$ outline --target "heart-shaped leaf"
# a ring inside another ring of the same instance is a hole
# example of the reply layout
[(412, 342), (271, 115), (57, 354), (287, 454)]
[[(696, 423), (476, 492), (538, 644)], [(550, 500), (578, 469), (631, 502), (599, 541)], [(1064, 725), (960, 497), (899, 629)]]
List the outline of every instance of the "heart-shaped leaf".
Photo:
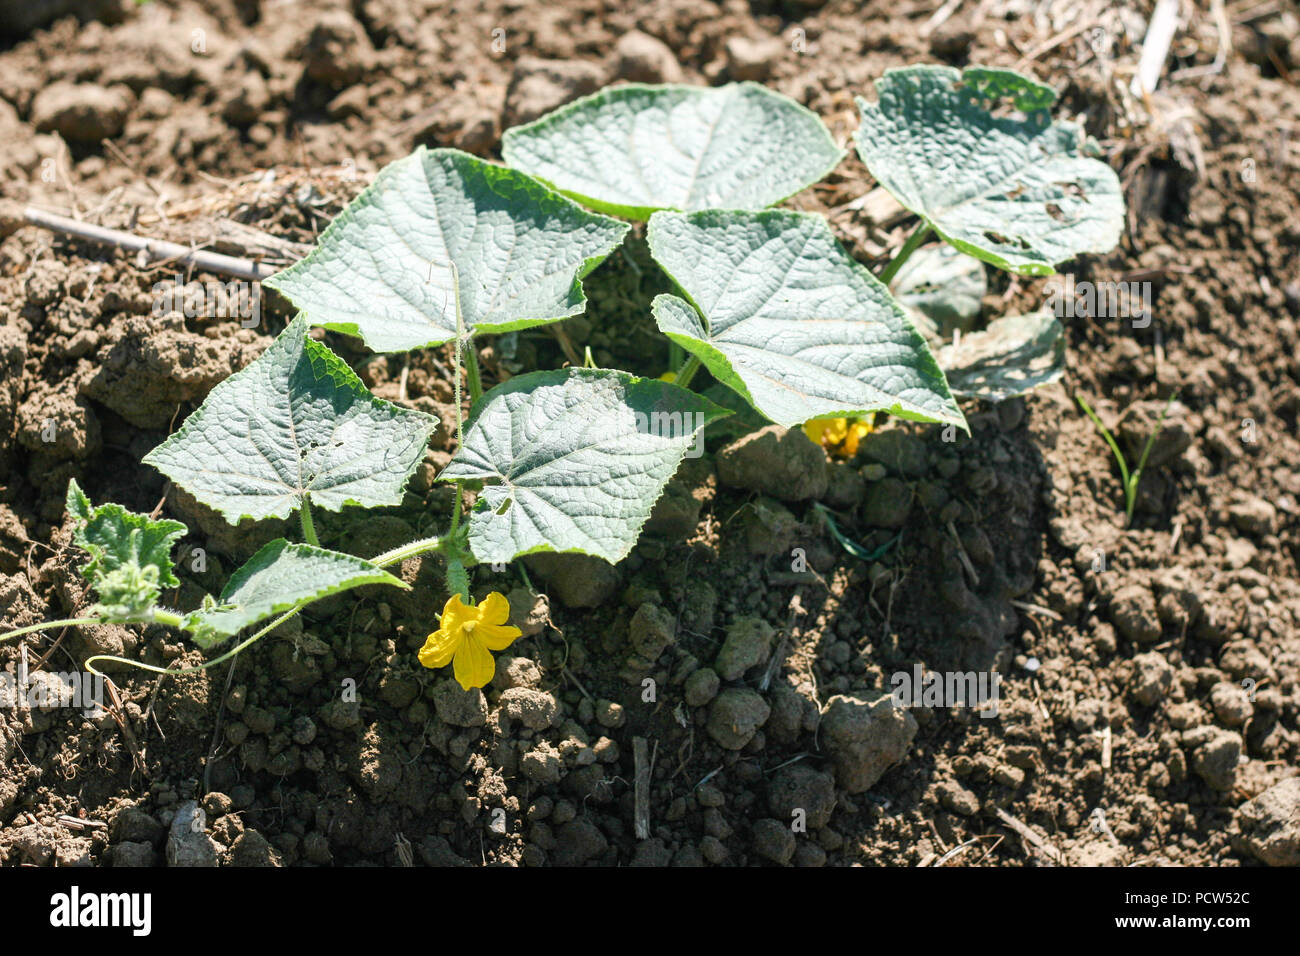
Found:
[(231, 525), (245, 518), (288, 517), (309, 494), (313, 503), (335, 512), (350, 504), (372, 507), (399, 504), (407, 479), (420, 462), (438, 419), (417, 411), (400, 408), (373, 396), (349, 367), (327, 347), (307, 337), (307, 320), (299, 315), (257, 360), (217, 386), (177, 432), (143, 458), (203, 503), (219, 511)]
[(1024, 276), (1053, 274), (1055, 264), (1087, 252), (1105, 252), (1116, 246), (1123, 226), (1124, 204), (1118, 177), (1107, 164), (1081, 155), (1085, 137), (1077, 124), (1051, 121), (1049, 110), (1056, 97), (1052, 89), (1012, 71), (971, 67), (960, 73), (951, 67), (921, 66), (887, 71), (877, 83), (878, 103), (857, 99), (863, 118), (855, 139), (858, 152), (874, 177), (905, 207), (924, 218), (941, 237), (965, 253)]
[(710, 88), (675, 85), (630, 84), (603, 90), (504, 134), (502, 150), (507, 163), (547, 182), (594, 209), (643, 221), (655, 210), (760, 209), (775, 204), (826, 176), (844, 156), (819, 117), (793, 100), (749, 82)]
[(936, 357), (945, 371), (954, 394), (995, 402), (1026, 393), (1035, 388), (1057, 381), (1064, 372), (1066, 355), (1063, 327), (1051, 313), (1041, 312), (1024, 315), (1002, 317), (990, 323), (986, 329), (962, 336), (954, 343), (940, 349)]
[(771, 209), (763, 212), (656, 213), (649, 222), (648, 239), (653, 256), (691, 300), (663, 294), (654, 300), (653, 312), (661, 331), (699, 358), (717, 379), (740, 393), (771, 420), (788, 427), (814, 418), (884, 411), (911, 420), (967, 424), (925, 342), (885, 287), (839, 245), (823, 217)]
[(232, 575), (217, 602), (187, 616), (185, 625), (200, 646), (209, 647), (267, 618), (345, 590), (369, 584), (385, 584), (408, 590), (410, 586), (367, 560), (305, 544), (293, 544), (281, 538), (267, 544)]
[(710, 421), (729, 413), (687, 389), (610, 370), (572, 368), (521, 375), (489, 391), (474, 408), (462, 447), (439, 478), (485, 480), (478, 506), (468, 519), (471, 552), (479, 562), (503, 562), (537, 551), (582, 552), (616, 563), (631, 550), (661, 491), (691, 447), (702, 453), (697, 435)]
[(981, 262), (960, 252), (954, 246), (938, 243), (918, 249), (899, 269), (891, 286), (895, 297), (927, 338), (947, 340), (956, 330), (969, 331), (980, 312), (982, 300), (987, 291), (985, 268)]
[(615, 220), (592, 214), (530, 177), (451, 149), (420, 150), (391, 164), (327, 227), (316, 248), (303, 260), (264, 281), (284, 294), (318, 326), (359, 336), (375, 351), (402, 351), (445, 343), (457, 335), (457, 309), (468, 332), (503, 332), (551, 322), (581, 313), (586, 305), (581, 280), (621, 242), (629, 227)]

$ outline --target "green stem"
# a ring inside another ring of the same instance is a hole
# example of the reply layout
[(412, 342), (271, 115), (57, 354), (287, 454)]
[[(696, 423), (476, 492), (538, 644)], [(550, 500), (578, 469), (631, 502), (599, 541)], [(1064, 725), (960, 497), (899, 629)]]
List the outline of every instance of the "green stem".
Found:
[[(464, 447), (461, 378), (461, 366), (467, 341), (471, 357), (466, 373), (473, 402), (480, 396), (482, 391), (478, 375), (477, 357), (470, 337), (466, 334), (460, 296), (458, 268), (454, 262), (449, 262), (453, 277), (456, 310), (457, 336), (454, 352), (454, 395), (457, 435), (457, 451)], [(455, 496), (448, 540), (453, 542), (458, 529), (463, 505), (463, 481), (457, 480)], [(458, 563), (458, 555), (452, 554), (447, 557), (449, 590), (452, 589), (450, 581), (453, 564)]]
[(1163, 422), (1176, 399), (1179, 391), (1175, 390), (1159, 415), (1154, 429), (1148, 438), (1136, 468), (1131, 477), (1131, 493), (1127, 495), (1126, 525), (1131, 525), (1133, 512), (1135, 505), (1137, 488), (1151, 450), (1163, 427)]
[(304, 495), (299, 512), (302, 530), (304, 538), (309, 545), (319, 547), (319, 543), (312, 516), (309, 501), (309, 495)]
[(78, 618), (57, 620), (28, 626), (0, 635), (0, 642), (33, 633), (66, 627), (94, 624), (116, 623), (125, 624), (145, 624), (156, 623), (164, 626), (178, 628), (184, 626), (184, 616), (160, 607), (155, 607), (144, 617), (137, 620), (117, 621), (109, 621), (100, 617), (90, 616)]
[(383, 567), (399, 563), (424, 553), (441, 549), (444, 539), (437, 537), (428, 537), (391, 550), (371, 559), (371, 563)]
[(676, 375), (673, 384), (683, 387), (687, 387), (700, 368), (702, 363), (697, 356), (692, 354)]
[(1082, 396), (1076, 395), (1076, 399), (1088, 416), (1094, 423), (1112, 451), (1120, 469), (1123, 484), (1127, 486), (1129, 479), (1129, 471), (1125, 457), (1111, 433), (1101, 421)]
[(87, 671), (98, 676), (102, 676), (93, 664), (99, 661), (109, 661), (123, 664), (154, 673), (166, 675), (183, 675), (202, 672), (229, 660), (287, 620), (297, 615), (303, 607), (299, 606), (287, 612), (224, 654), (212, 660), (191, 668), (174, 669), (145, 664), (135, 660), (109, 655), (96, 655), (86, 660), (84, 665)]
[(449, 594), (459, 594), (463, 603), (468, 604), (473, 603), (469, 591), (469, 579), (464, 563), (459, 557), (451, 556), (447, 559), (446, 580), (446, 585)]
[(463, 316), (458, 267), (454, 261), (449, 260), (448, 264), (453, 277), (453, 292), (456, 314), (457, 339), (455, 345), (455, 384), (457, 388), (457, 409), (458, 443), (461, 437), (461, 421), (459, 405), (459, 392), (461, 368), (465, 352), (469, 352), (469, 361), (464, 365), (472, 404), (482, 397), (482, 387), (480, 378), (476, 351), (473, 346), (472, 336), (467, 335)]
[[(453, 278), (456, 312), (457, 334), (453, 351), (453, 382), (457, 445), (458, 452), (464, 446), (461, 371), (467, 338), (461, 305), (458, 268), (454, 262), (449, 262)], [(456, 480), (455, 485), (455, 495), (448, 540), (453, 540), (458, 529), (462, 510), (463, 492), (463, 481)], [(475, 388), (481, 394), (481, 383), (478, 378), (477, 358), (472, 347), (472, 339), (470, 339), (471, 358), (466, 373), (471, 394), (471, 401), (475, 400)], [(448, 555), (449, 572), (454, 556)]]
[(101, 619), (92, 617), (63, 619), (28, 626), (0, 635), (0, 641), (5, 641), (28, 634), (46, 630), (83, 624), (102, 623)]
[(880, 281), (887, 285), (892, 281), (901, 267), (912, 254), (924, 241), (930, 229), (928, 221), (922, 220), (906, 241), (895, 258), (888, 264), (879, 277)]
[(1131, 479), (1126, 459), (1113, 436), (1081, 395), (1076, 395), (1076, 400), (1097, 428), (1102, 436), (1109, 446), (1121, 472), (1121, 482), (1125, 493), (1126, 507), (1126, 525), (1130, 523), (1133, 509), (1135, 505), (1136, 481)]
[(453, 511), (448, 537), (454, 537), (458, 529), (462, 510), (463, 486), (462, 482), (458, 481), (454, 484), (456, 488)]
[[(174, 669), (145, 664), (139, 661), (111, 655), (96, 655), (86, 660), (85, 665), (88, 672), (98, 675), (94, 662), (109, 661), (164, 675), (184, 675), (202, 672), (231, 659), (286, 621), (296, 616), (307, 605), (302, 605), (286, 612), (217, 658), (192, 668)], [(441, 545), (441, 538), (432, 537), (418, 540), (379, 555), (372, 562), (382, 567), (393, 564), (428, 551), (437, 550)], [(45, 629), (99, 622), (98, 618), (78, 618), (50, 622), (21, 629), (0, 638), (2, 640)], [(185, 622), (181, 615), (156, 607), (153, 613), (153, 622), (167, 626), (179, 627)]]
[(458, 593), (467, 604), (470, 600), (468, 578), (456, 536), (462, 511), (463, 483), (458, 481), (456, 485), (456, 492), (451, 525), (447, 539), (445, 578), (446, 587), (449, 593)]
[(168, 627), (179, 628), (183, 627), (186, 619), (180, 614), (161, 608), (155, 608), (153, 611), (153, 623)]
[(466, 357), (466, 374), (471, 402), (471, 406), (479, 401), (483, 394), (477, 351), (471, 340), (465, 347)]

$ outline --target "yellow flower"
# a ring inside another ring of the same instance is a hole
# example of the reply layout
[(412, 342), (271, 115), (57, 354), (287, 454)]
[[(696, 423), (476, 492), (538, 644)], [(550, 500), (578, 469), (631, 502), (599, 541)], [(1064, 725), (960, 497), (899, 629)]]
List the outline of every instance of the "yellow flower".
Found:
[(856, 455), (860, 441), (872, 432), (874, 425), (872, 420), (857, 420), (850, 424), (842, 446), (844, 457), (851, 458)]
[(805, 433), (810, 440), (822, 446), (833, 457), (846, 459), (855, 456), (861, 440), (872, 432), (874, 425), (874, 415), (869, 415), (859, 419), (834, 418), (814, 419), (805, 423), (803, 427)]
[(670, 370), (665, 372), (658, 376), (658, 380), (668, 383), (675, 383), (676, 379), (676, 372)]
[(827, 448), (839, 445), (845, 438), (847, 431), (847, 421), (843, 418), (829, 418), (827, 419), (814, 419), (805, 423), (804, 432), (810, 440)]
[(495, 661), (490, 651), (503, 651), (522, 634), (519, 628), (507, 625), (510, 609), (507, 599), (500, 592), (491, 592), (477, 607), (464, 605), (459, 595), (453, 594), (446, 602), (438, 630), (429, 635), (425, 644), (418, 653), (419, 662), (429, 668), (441, 668), (454, 661), (454, 676), (465, 690), (486, 686), (495, 674)]

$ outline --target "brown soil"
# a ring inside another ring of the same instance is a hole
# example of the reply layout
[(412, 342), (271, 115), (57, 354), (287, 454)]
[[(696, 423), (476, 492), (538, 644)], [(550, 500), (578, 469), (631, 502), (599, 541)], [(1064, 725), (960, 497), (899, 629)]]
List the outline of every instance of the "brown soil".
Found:
[[(1069, 318), (1066, 379), (1023, 400), (967, 408), (973, 435), (948, 443), (939, 429), (888, 422), (854, 462), (831, 465), (822, 498), (842, 531), (882, 556), (866, 563), (840, 549), (808, 499), (779, 501), (746, 488), (737, 456), (795, 454), (782, 445), (729, 448), (684, 465), (632, 556), (618, 567), (554, 558), (528, 565), (548, 599), (481, 699), (415, 661), (445, 595), (432, 560), (403, 567), (413, 592), (331, 599), (224, 667), (167, 680), (119, 667), (120, 717), (9, 708), (0, 714), (0, 861), (126, 865), (163, 861), (167, 829), (183, 801), (198, 799), (223, 864), (633, 864), (1254, 865), (1298, 860), (1296, 767), (1300, 758), (1300, 224), (1300, 110), (1298, 21), (1284, 9), (1235, 23), (1225, 70), (1170, 77), (1148, 104), (1127, 95), (1148, 2), (1070, 33), (1079, 4), (967, 3), (932, 33), (924, 26), (940, 3), (740, 2), (483, 2), (464, 12), (430, 0), (282, 3), (269, 0), (183, 2), (64, 4), (101, 20), (59, 19), (0, 48), (0, 195), (136, 232), (289, 262), (381, 166), (424, 142), (499, 158), (500, 129), (614, 80), (761, 81), (818, 111), (842, 143), (858, 122), (852, 100), (887, 68), (920, 61), (1019, 67), (1061, 90), (1060, 114), (1083, 119), (1126, 184), (1131, 226), (1117, 250), (1069, 265), (1077, 280), (1154, 282), (1154, 322)], [(252, 360), (287, 319), (285, 303), (270, 301), (258, 330), (227, 320), (151, 315), (153, 285), (175, 272), (0, 218), (0, 625), (71, 616), (85, 600), (62, 509), (67, 480), (75, 477), (93, 497), (186, 520), (176, 606), (192, 607), (278, 527), (231, 530), (139, 462), (223, 378)], [(565, 328), (603, 364), (658, 375), (668, 359), (647, 307), (666, 282), (636, 240), (589, 278), (590, 312)], [(449, 455), (440, 432), (404, 506), (381, 516), (321, 515), (322, 539), (370, 555), (439, 525), (448, 497), (429, 481)], [(93, 652), (187, 667), (204, 656), (165, 631), (105, 627), (26, 639), (29, 666), (73, 671)], [(792, 205), (824, 213), (859, 259), (880, 262), (909, 226), (874, 222), (854, 202), (874, 185), (853, 155)], [(920, 707), (873, 717), (866, 710), (917, 663), (937, 670), (999, 670), (999, 714)], [(1117, 468), (1073, 396), (1087, 396), (1130, 448), (1141, 445), (1172, 392), (1179, 393), (1126, 530)], [(451, 419), (443, 353), (410, 356), (404, 400)], [(398, 399), (406, 361), (330, 337), (379, 396)], [(520, 335), (513, 357), (487, 343), (488, 378), (566, 360), (554, 337)], [(1170, 71), (1211, 65), (1219, 39), (1205, 2), (1171, 54)], [(992, 274), (984, 318), (1040, 305), (1046, 283)], [(645, 741), (650, 838), (634, 833), (638, 741)], [(516, 609), (529, 603), (519, 575), (480, 569), (474, 591), (510, 590)], [(852, 746), (865, 725), (890, 752), (865, 759)], [(20, 650), (0, 647), (0, 665), (15, 670)]]

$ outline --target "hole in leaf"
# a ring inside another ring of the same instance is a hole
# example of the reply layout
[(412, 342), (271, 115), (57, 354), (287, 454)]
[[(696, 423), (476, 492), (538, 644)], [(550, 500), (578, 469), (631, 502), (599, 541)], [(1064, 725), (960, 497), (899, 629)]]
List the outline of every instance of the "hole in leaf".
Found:
[(494, 513), (495, 515), (499, 516), (505, 514), (512, 504), (512, 498), (507, 498), (498, 508)]
[(1007, 96), (990, 102), (987, 107), (990, 114), (997, 119), (1010, 120), (1024, 124), (1028, 119), (1028, 115), (1020, 109), (1014, 99)]
[(1022, 249), (1026, 249), (1030, 248), (1029, 243), (1021, 237), (1009, 237), (991, 230), (986, 230), (984, 233), (985, 238), (994, 243), (999, 245), (1012, 246)]
[(1046, 203), (1046, 212), (1054, 219), (1059, 222), (1064, 222), (1066, 218), (1065, 214), (1057, 204), (1053, 203)]

